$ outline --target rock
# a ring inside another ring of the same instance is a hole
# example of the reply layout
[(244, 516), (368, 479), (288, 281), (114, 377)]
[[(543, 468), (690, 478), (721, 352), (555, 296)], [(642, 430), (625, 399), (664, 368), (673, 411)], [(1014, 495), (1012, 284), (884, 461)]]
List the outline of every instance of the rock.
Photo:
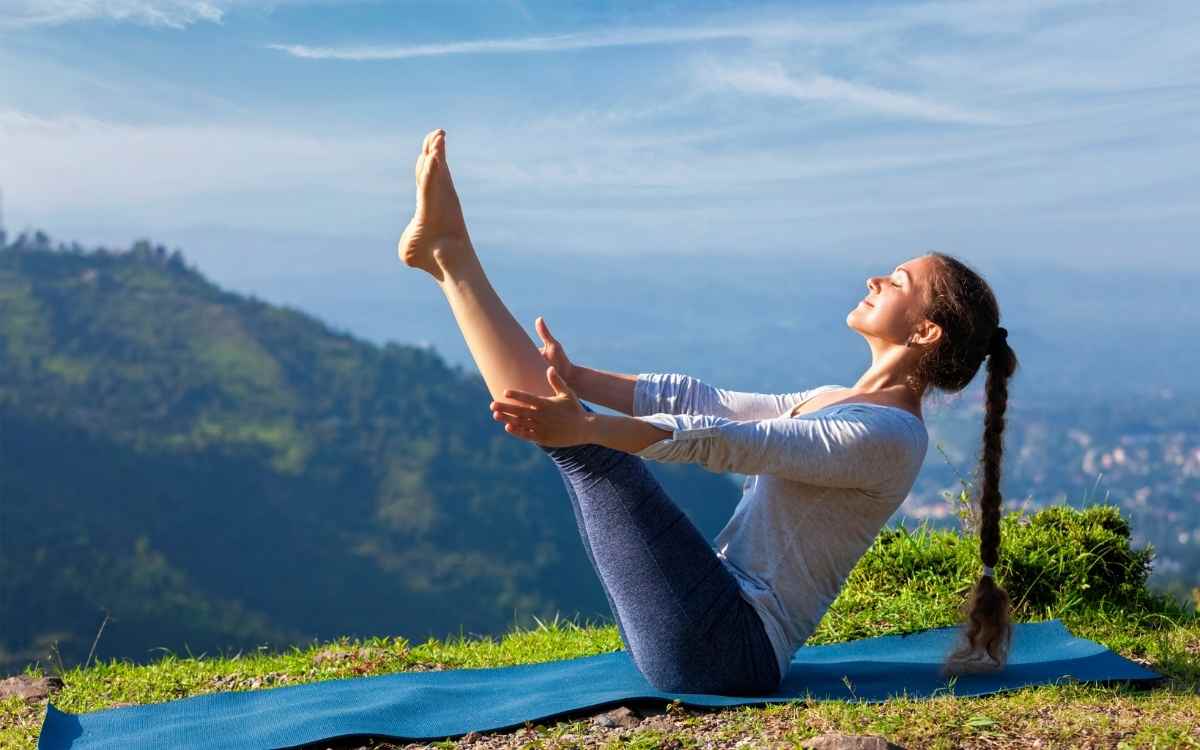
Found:
[(637, 726), (640, 722), (640, 717), (627, 707), (621, 705), (620, 707), (602, 714), (595, 716), (592, 721), (596, 725), (607, 728), (631, 728)]
[(20, 675), (0, 680), (0, 698), (18, 696), (30, 701), (34, 701), (46, 698), (52, 693), (62, 689), (63, 681), (57, 677), (34, 677), (26, 675)]
[(905, 750), (900, 746), (892, 743), (881, 737), (872, 735), (852, 735), (836, 733), (827, 733), (801, 742), (800, 747), (812, 750)]
[(463, 736), (460, 741), (467, 744), (472, 743), (479, 739), (481, 735), (476, 731), (472, 730)]
[(644, 730), (654, 730), (666, 733), (676, 731), (678, 728), (675, 723), (671, 718), (664, 715), (647, 716), (637, 725)]

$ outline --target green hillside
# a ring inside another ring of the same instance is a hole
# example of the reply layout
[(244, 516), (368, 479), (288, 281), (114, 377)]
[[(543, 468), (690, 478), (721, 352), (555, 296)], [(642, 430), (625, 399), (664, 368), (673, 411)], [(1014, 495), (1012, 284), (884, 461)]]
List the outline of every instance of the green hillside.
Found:
[[(127, 250), (53, 246), (46, 234), (23, 235), (0, 252), (0, 674), (54, 653), (68, 665), (84, 660), (103, 625), (96, 655), (146, 661), (163, 648), (194, 653), (382, 633), (417, 638), (463, 632), (493, 634), (558, 613), (607, 614), (607, 603), (585, 556), (559, 473), (539, 449), (504, 433), (490, 417), (488, 393), (480, 376), (450, 367), (432, 350), (393, 343), (380, 347), (335, 330), (302, 312), (221, 290), (175, 253), (142, 240)], [(739, 491), (728, 479), (694, 467), (656, 465), (652, 469), (706, 535), (715, 536), (735, 505)]]
[[(1061, 506), (1028, 515), (1016, 511), (1003, 517), (997, 578), (1015, 603), (1015, 619), (1024, 623), (1059, 617), (1076, 636), (1095, 640), (1167, 677), (1149, 690), (1122, 685), (1079, 685), (1068, 681), (981, 697), (956, 698), (952, 687), (932, 700), (894, 699), (875, 705), (846, 701), (803, 701), (709, 712), (674, 705), (625, 729), (605, 729), (583, 717), (537, 722), (474, 742), (460, 738), (434, 743), (435, 747), (551, 748), (606, 747), (657, 748), (753, 747), (794, 748), (807, 738), (832, 731), (882, 736), (907, 748), (1192, 748), (1200, 746), (1200, 619), (1193, 608), (1144, 588), (1152, 550), (1130, 548), (1130, 527), (1114, 506), (1094, 506), (1082, 512)], [(145, 667), (111, 660), (65, 671), (47, 662), (28, 673), (61, 676), (65, 687), (52, 698), (57, 707), (73, 713), (231, 690), (247, 690), (398, 671), (506, 666), (609, 652), (622, 648), (616, 629), (555, 619), (530, 630), (514, 628), (501, 639), (478, 638), (414, 641), (401, 638), (342, 639), (301, 649), (193, 658), (169, 654)], [(963, 595), (980, 571), (976, 536), (922, 526), (885, 531), (869, 549), (809, 641), (812, 645), (954, 625)], [(32, 750), (47, 700), (0, 700), (0, 746)], [(408, 745), (359, 738), (321, 743), (310, 748), (396, 748)]]

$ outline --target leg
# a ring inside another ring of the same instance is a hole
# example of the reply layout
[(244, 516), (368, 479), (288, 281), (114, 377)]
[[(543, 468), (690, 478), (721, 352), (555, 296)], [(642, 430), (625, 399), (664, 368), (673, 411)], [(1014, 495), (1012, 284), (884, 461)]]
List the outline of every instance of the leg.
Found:
[[(737, 583), (693, 524), (667, 496), (639, 457), (590, 444), (565, 448), (542, 448), (553, 458), (567, 482), (586, 550), (598, 573), (635, 664), (655, 687), (670, 692), (724, 692), (736, 694), (770, 692), (779, 687), (778, 669), (759, 616), (741, 596)], [(428, 135), (416, 165), (418, 196), (416, 213), (400, 239), (399, 253), (406, 264), (429, 272), (439, 282), (494, 400), (503, 400), (503, 390), (514, 388), (541, 395), (554, 395), (545, 375), (545, 361), (491, 287), (470, 242), (445, 159), (444, 133), (439, 130)]]
[(445, 132), (439, 129), (427, 136), (417, 163), (417, 208), (400, 241), (398, 252), (406, 264), (429, 272), (439, 283), (493, 399), (502, 401), (504, 390), (511, 388), (546, 396), (555, 395), (546, 378), (547, 364), (530, 338), (513, 317), (489, 282), (468, 235), (460, 204), (445, 159)]
[(759, 615), (740, 594), (738, 584), (694, 525), (667, 495), (640, 458), (595, 444), (560, 448), (541, 447), (555, 461), (567, 485), (587, 554), (600, 578), (623, 639), (637, 667), (654, 687), (669, 692), (699, 692), (750, 695), (774, 692), (781, 682), (771, 645)]

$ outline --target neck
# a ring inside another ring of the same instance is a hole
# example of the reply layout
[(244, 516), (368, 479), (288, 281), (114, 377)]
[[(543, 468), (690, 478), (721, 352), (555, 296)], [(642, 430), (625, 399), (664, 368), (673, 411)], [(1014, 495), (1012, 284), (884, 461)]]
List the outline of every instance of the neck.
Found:
[(869, 368), (862, 374), (852, 387), (854, 393), (877, 395), (895, 403), (905, 405), (911, 410), (919, 413), (924, 387), (916, 391), (906, 383), (906, 376), (910, 373), (914, 360), (909, 356), (910, 352), (903, 347), (893, 348), (889, 351), (879, 354)]

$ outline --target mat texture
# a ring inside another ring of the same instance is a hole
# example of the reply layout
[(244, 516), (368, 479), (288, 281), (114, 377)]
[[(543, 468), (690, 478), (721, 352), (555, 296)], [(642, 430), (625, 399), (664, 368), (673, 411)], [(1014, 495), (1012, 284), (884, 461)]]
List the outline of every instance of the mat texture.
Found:
[(48, 705), (39, 743), (40, 750), (76, 749), (183, 748), (202, 750), (258, 750), (286, 748), (358, 734), (398, 740), (432, 740), (518, 726), (526, 722), (616, 704), (637, 698), (671, 700), (697, 706), (735, 706), (805, 699), (838, 699), (878, 702), (892, 696), (927, 697), (939, 694), (970, 696), (1062, 681), (1151, 683), (1164, 678), (1093, 641), (1074, 637), (1059, 620), (1015, 624), (1009, 662), (1000, 674), (960, 676), (952, 687), (937, 672), (945, 654), (953, 647), (959, 627), (939, 628), (901, 636), (884, 636), (826, 645), (805, 646), (797, 650), (781, 690), (765, 697), (742, 697), (689, 693), (666, 693), (654, 689), (636, 669), (626, 651), (545, 663), (494, 668), (402, 673), (335, 680), (254, 691), (210, 694), (167, 702), (72, 715)]

